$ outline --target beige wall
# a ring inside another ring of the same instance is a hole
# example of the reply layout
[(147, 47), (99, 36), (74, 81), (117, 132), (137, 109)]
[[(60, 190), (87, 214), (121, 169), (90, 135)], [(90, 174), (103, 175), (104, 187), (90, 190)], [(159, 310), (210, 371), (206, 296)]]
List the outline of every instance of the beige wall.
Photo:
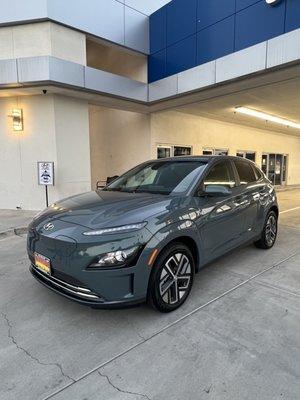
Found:
[(220, 148), (229, 149), (229, 155), (236, 155), (236, 150), (251, 150), (256, 151), (256, 162), (261, 167), (261, 157), (263, 152), (284, 154), (289, 154), (288, 169), (288, 185), (300, 184), (300, 138), (257, 129), (234, 124), (227, 123), (173, 111), (169, 112), (162, 112), (153, 114), (151, 118), (151, 157), (156, 158), (156, 146), (159, 144), (169, 144), (192, 145), (194, 155), (201, 154), (204, 147)]
[(146, 160), (157, 157), (157, 145), (161, 144), (170, 145), (186, 145), (193, 146), (193, 155), (201, 155), (204, 147), (229, 149), (229, 155), (235, 155), (238, 150), (256, 151), (256, 163), (261, 166), (262, 152), (288, 154), (288, 177), (287, 184), (291, 185), (300, 184), (300, 138), (257, 129), (172, 111), (155, 113), (151, 115), (146, 115), (98, 107), (90, 107), (90, 132), (92, 181), (93, 188), (98, 180), (105, 180), (107, 176), (123, 173), (130, 168)]
[(94, 188), (97, 181), (104, 180), (109, 176), (118, 175), (140, 163), (150, 158), (150, 116), (131, 112), (121, 111), (102, 107), (90, 106), (90, 134), (91, 152), (92, 184)]
[[(107, 176), (118, 175), (140, 163), (151, 158), (156, 158), (156, 145), (163, 144), (191, 145), (195, 154), (202, 154), (203, 147), (228, 148), (231, 155), (235, 155), (237, 150), (252, 150), (257, 152), (257, 161), (260, 165), (262, 152), (285, 153), (289, 155), (288, 176), (288, 184), (300, 184), (300, 139), (294, 137), (227, 123), (171, 111), (147, 115), (93, 106), (84, 101), (56, 95), (15, 97), (0, 100), (0, 209), (7, 208), (40, 209), (44, 207), (45, 201), (44, 188), (37, 185), (37, 161), (55, 161), (55, 187), (49, 188), (50, 202), (94, 188), (98, 180), (105, 180)], [(24, 131), (20, 133), (13, 133), (11, 120), (8, 116), (15, 107), (22, 107), (24, 115)]]
[(55, 57), (78, 63), (86, 66), (86, 42), (85, 35), (76, 31), (51, 22), (43, 22), (41, 23), (36, 23), (0, 28), (0, 59), (8, 59), (51, 55)]
[[(59, 96), (26, 96), (17, 98), (0, 99), (0, 209), (12, 209), (19, 207), (30, 210), (38, 210), (45, 207), (45, 191), (43, 187), (38, 186), (37, 177), (37, 161), (55, 161), (55, 187), (49, 188), (50, 202), (77, 193), (90, 190), (90, 161), (89, 138), (88, 103)], [(12, 129), (12, 120), (8, 117), (13, 107), (19, 107), (23, 109), (24, 121), (24, 131), (20, 133), (14, 133)]]
[(111, 46), (90, 40), (87, 40), (87, 65), (93, 68), (99, 69), (119, 75), (131, 78), (132, 79), (147, 83), (147, 57), (141, 54), (134, 54), (130, 52), (111, 45)]

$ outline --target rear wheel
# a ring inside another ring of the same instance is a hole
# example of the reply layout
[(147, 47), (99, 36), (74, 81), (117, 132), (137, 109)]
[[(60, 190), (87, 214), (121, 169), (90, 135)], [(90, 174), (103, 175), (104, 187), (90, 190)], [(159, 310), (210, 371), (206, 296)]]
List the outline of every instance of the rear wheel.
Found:
[(195, 267), (194, 259), (188, 247), (180, 243), (174, 243), (165, 248), (156, 260), (149, 282), (148, 297), (148, 301), (153, 307), (161, 312), (170, 312), (181, 306), (185, 301), (189, 295), (192, 287), (194, 277)]
[(270, 211), (267, 216), (262, 234), (260, 239), (259, 240), (255, 242), (256, 247), (264, 249), (269, 249), (273, 247), (276, 241), (278, 228), (278, 218), (277, 214), (273, 211)]

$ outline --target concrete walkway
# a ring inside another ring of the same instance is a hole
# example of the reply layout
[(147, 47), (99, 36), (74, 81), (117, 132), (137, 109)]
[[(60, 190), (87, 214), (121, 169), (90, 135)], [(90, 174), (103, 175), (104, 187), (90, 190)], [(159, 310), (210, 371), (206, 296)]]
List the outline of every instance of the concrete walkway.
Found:
[(26, 233), (28, 224), (30, 223), (33, 217), (37, 212), (37, 211), (12, 210), (0, 210), (0, 238), (11, 236), (17, 234), (21, 234)]

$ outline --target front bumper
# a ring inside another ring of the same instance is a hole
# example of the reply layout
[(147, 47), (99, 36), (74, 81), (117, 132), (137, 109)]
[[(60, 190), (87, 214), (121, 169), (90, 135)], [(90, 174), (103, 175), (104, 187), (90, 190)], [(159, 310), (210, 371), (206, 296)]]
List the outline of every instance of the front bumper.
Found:
[(108, 301), (86, 287), (76, 286), (65, 281), (49, 275), (45, 274), (39, 270), (31, 263), (30, 271), (34, 278), (48, 288), (53, 291), (71, 300), (78, 302), (78, 303), (96, 308), (119, 308), (133, 305), (142, 303), (147, 300), (144, 298), (139, 298), (129, 299), (117, 301)]

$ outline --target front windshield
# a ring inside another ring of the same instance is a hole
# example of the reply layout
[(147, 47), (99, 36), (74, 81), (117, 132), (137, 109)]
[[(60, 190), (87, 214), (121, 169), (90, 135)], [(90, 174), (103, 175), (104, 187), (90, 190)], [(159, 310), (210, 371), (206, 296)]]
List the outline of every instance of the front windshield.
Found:
[(104, 190), (109, 191), (116, 191), (136, 193), (142, 192), (168, 195), (186, 192), (200, 175), (204, 169), (207, 163), (203, 161), (159, 161), (140, 165), (121, 176), (105, 187)]

